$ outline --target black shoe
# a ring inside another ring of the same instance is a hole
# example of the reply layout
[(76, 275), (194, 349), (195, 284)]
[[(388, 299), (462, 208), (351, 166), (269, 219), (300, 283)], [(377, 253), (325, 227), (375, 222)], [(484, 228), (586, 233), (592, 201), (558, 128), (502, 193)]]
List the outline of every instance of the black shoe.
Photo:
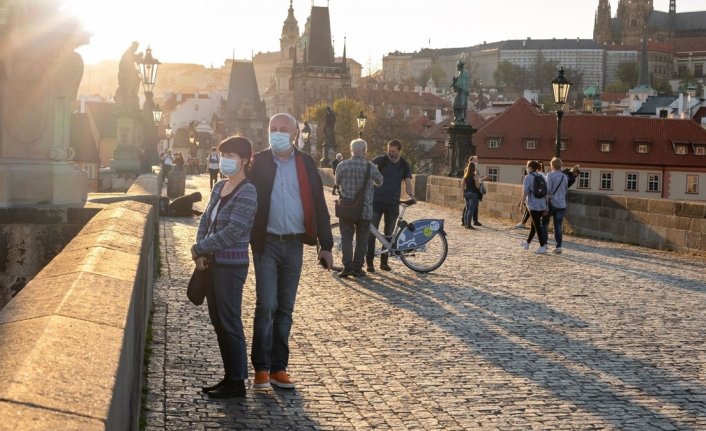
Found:
[(212, 386), (202, 387), (202, 392), (206, 393), (214, 391), (224, 386), (226, 382), (225, 378), (216, 384)]
[(353, 276), (356, 277), (364, 277), (366, 276), (366, 272), (361, 269), (355, 269), (357, 270), (353, 270)]
[(384, 271), (391, 271), (391, 267), (386, 263), (381, 263), (380, 265), (380, 269)]
[(245, 397), (246, 393), (245, 385), (243, 380), (238, 380), (226, 382), (221, 388), (207, 393), (209, 397), (218, 399), (240, 397)]
[(476, 221), (472, 224), (475, 226), (482, 226), (482, 224), (480, 222)]
[(346, 278), (352, 275), (354, 275), (354, 271), (351, 269), (345, 269), (339, 273), (338, 276), (340, 278)]
[(466, 229), (475, 230), (475, 228), (471, 225), (470, 224), (465, 226)]
[(368, 273), (373, 273), (375, 272), (375, 268), (373, 264), (371, 263), (370, 263), (366, 265), (366, 269)]

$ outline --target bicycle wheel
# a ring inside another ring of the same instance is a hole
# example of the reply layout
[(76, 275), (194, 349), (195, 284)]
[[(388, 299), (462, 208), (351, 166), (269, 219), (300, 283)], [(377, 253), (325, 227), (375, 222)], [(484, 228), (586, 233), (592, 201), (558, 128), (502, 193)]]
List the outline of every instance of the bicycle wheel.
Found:
[(444, 233), (439, 232), (427, 242), (415, 249), (403, 252), (400, 256), (401, 260), (406, 266), (414, 271), (422, 273), (430, 272), (440, 267), (446, 259), (448, 252), (448, 244)]

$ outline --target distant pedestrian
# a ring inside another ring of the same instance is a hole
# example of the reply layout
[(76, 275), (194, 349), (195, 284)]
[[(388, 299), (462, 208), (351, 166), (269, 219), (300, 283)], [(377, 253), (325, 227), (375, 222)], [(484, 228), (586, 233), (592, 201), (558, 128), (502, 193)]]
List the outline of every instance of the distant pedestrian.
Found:
[(552, 218), (554, 227), (554, 236), (556, 243), (556, 247), (553, 253), (562, 253), (563, 225), (563, 220), (567, 205), (566, 197), (569, 184), (568, 176), (561, 172), (562, 163), (561, 159), (555, 157), (550, 161), (551, 171), (547, 176), (548, 190), (548, 195), (549, 199), (548, 204), (549, 213), (543, 217), (542, 221), (544, 230), (548, 230), (549, 219)]
[(244, 381), (248, 375), (246, 343), (241, 316), (243, 287), (248, 273), (249, 260), (248, 245), (257, 206), (257, 195), (255, 186), (246, 179), (246, 173), (249, 169), (252, 147), (249, 140), (243, 137), (231, 137), (219, 143), (221, 170), (229, 179), (215, 183), (209, 203), (200, 221), (195, 244), (191, 248), (192, 257), (195, 261), (197, 270), (212, 270), (213, 284), (206, 294), (210, 319), (216, 333), (225, 372), (223, 379), (215, 385), (202, 388), (212, 398), (244, 397), (246, 393)]
[(184, 168), (185, 162), (184, 158), (181, 152), (177, 152), (174, 157), (174, 171), (177, 172), (184, 172)]
[[(488, 179), (488, 176), (480, 176), (478, 166), (478, 157), (474, 155), (470, 157), (469, 162), (473, 164), (473, 171), (478, 178), (479, 181), (477, 195), (478, 193), (478, 203), (475, 207), (472, 217), (473, 226), (482, 226), (479, 220), (478, 214), (480, 203), (483, 198), (483, 194), (481, 190), (483, 182)], [(463, 220), (465, 220), (465, 206), (464, 209), (464, 216)]]
[(212, 190), (214, 185), (218, 180), (218, 176), (220, 169), (219, 167), (220, 157), (216, 148), (217, 147), (212, 147), (209, 155), (207, 159), (208, 167), (210, 178), (210, 187)]
[(166, 179), (174, 164), (174, 158), (170, 149), (167, 149), (163, 154), (161, 158), (162, 168), (162, 182)]
[(525, 249), (529, 249), (529, 246), (536, 233), (539, 240), (540, 246), (536, 253), (546, 253), (547, 249), (546, 245), (547, 241), (547, 231), (543, 228), (542, 217), (548, 214), (548, 197), (544, 189), (545, 195), (540, 197), (534, 195), (538, 192), (537, 184), (543, 182), (545, 187), (549, 186), (541, 172), (539, 171), (540, 163), (536, 161), (528, 161), (526, 167), (528, 174), (524, 179), (522, 201), (520, 204), (524, 203), (529, 210), (532, 223), (527, 241), (521, 241), (521, 246)]
[[(523, 216), (521, 222), (515, 225), (515, 228), (520, 229), (524, 229), (526, 222), (530, 219), (530, 214), (521, 197), (519, 204), (523, 212)], [(526, 169), (523, 169), (523, 174), (521, 179), (521, 183), (524, 184), (525, 177), (527, 176), (527, 173)]]
[[(375, 165), (365, 160), (367, 145), (366, 140), (356, 139), (350, 143), (351, 158), (343, 161), (338, 166), (336, 177), (336, 184), (340, 185), (340, 195), (344, 198), (353, 199), (364, 186), (364, 200), (361, 215), (357, 220), (350, 220), (343, 218), (339, 218), (340, 226), (343, 266), (343, 270), (339, 273), (339, 277), (344, 278), (350, 276), (361, 277), (367, 274), (362, 268), (367, 253), (370, 224), (373, 212), (372, 205), (374, 192), (374, 188), (383, 184), (383, 176)], [(355, 250), (353, 250), (353, 241), (355, 237)]]
[(581, 171), (580, 169), (580, 165), (575, 165), (570, 169), (566, 169), (562, 170), (562, 174), (563, 173), (567, 176), (568, 182), (568, 187), (571, 187), (575, 182), (579, 175)]
[(464, 227), (471, 230), (475, 229), (472, 224), (472, 217), (477, 208), (479, 196), (479, 188), (480, 182), (472, 158), (469, 158), (466, 168), (465, 167), (462, 184), (463, 186), (463, 195), (465, 200), (464, 215)]
[(335, 158), (331, 163), (334, 179), (334, 184), (332, 192), (333, 195), (336, 195), (337, 190), (339, 190), (339, 184), (335, 181), (336, 171), (338, 166), (343, 159), (343, 157), (341, 153), (337, 153)]

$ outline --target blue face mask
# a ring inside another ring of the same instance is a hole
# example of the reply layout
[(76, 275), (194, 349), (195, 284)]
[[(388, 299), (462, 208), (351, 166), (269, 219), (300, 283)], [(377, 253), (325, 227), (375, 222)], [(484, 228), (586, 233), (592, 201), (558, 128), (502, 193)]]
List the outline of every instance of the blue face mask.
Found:
[(240, 171), (240, 167), (237, 161), (233, 159), (230, 159), (222, 157), (220, 160), (219, 165), (220, 171), (226, 176), (231, 176), (236, 175)]
[(280, 153), (288, 150), (291, 146), (290, 138), (290, 134), (282, 132), (270, 132), (269, 136), (269, 140), (272, 150), (276, 153)]

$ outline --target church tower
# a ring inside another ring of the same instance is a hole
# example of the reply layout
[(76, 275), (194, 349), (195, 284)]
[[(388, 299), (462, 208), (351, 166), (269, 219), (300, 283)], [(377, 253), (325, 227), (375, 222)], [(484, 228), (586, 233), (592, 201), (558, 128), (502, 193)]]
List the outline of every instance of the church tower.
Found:
[(645, 31), (648, 20), (653, 10), (653, 0), (620, 0), (618, 8), (618, 18), (622, 24), (621, 43), (628, 45), (636, 45), (640, 44), (641, 39)]
[(611, 8), (609, 0), (600, 0), (595, 16), (593, 37), (594, 41), (600, 45), (608, 44), (613, 41), (613, 37), (611, 27)]
[(293, 70), (297, 60), (297, 47), (299, 39), (299, 28), (298, 23), (294, 15), (292, 0), (290, 0), (290, 5), (288, 10), (288, 14), (283, 24), (280, 42), (280, 60), (275, 72), (274, 95), (268, 95), (268, 114), (279, 112), (292, 112), (293, 108), (293, 89), (292, 80)]

